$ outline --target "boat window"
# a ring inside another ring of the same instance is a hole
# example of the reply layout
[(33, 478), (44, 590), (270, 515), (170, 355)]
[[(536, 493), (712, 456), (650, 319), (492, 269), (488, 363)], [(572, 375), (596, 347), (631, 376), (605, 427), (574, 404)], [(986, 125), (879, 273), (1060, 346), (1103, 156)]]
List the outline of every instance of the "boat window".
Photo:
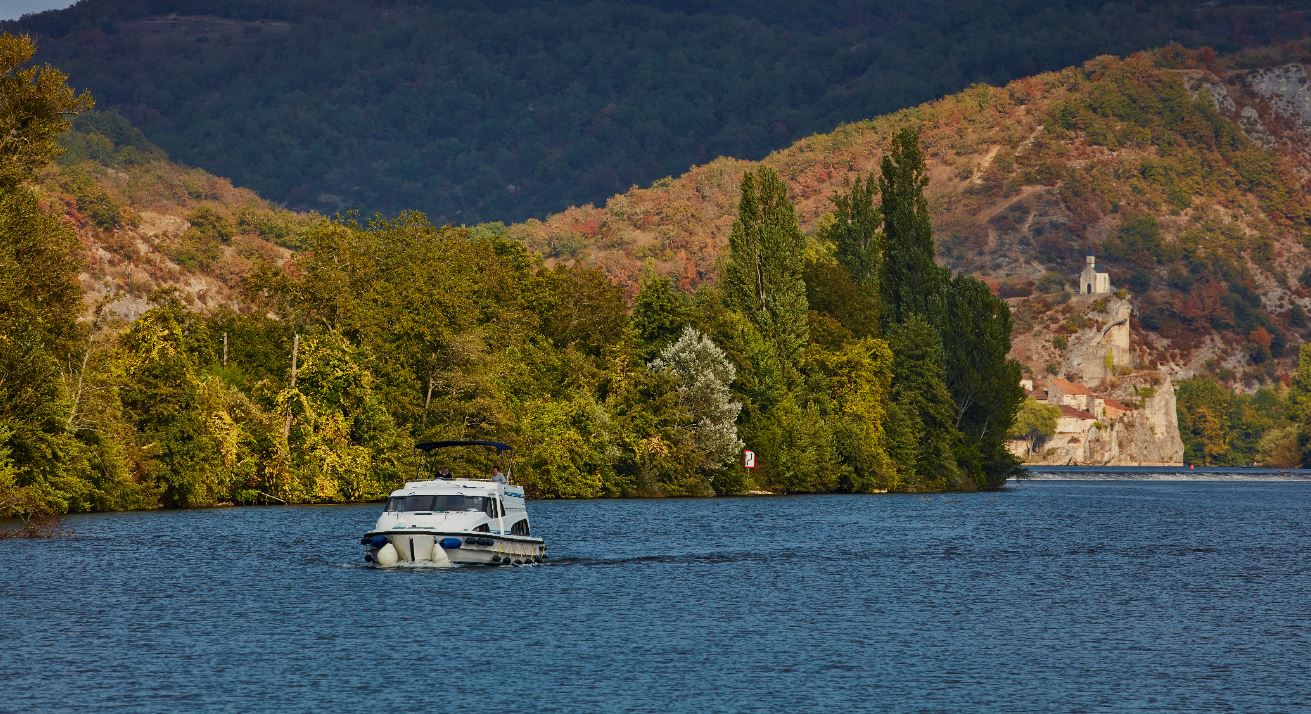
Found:
[(396, 512), (435, 511), (451, 512), (470, 511), (485, 511), (490, 508), (489, 504), (493, 499), (486, 497), (467, 496), (455, 494), (444, 494), (440, 495), (428, 495), (394, 496), (389, 499), (387, 510)]
[(528, 536), (531, 535), (530, 528), (528, 520), (524, 519), (517, 522), (511, 527), (511, 534), (516, 535)]

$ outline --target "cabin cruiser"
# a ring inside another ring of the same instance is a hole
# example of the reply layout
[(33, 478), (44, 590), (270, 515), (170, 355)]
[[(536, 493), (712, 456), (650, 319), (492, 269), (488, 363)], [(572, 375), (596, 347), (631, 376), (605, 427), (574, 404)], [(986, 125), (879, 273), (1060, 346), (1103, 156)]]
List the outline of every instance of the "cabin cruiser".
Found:
[[(522, 487), (510, 483), (511, 462), (503, 475), (498, 466), (487, 479), (454, 478), (445, 466), (435, 472), (429, 470), (430, 478), (408, 482), (391, 494), (373, 529), (363, 536), (361, 543), (366, 546), (365, 560), (380, 567), (403, 565), (520, 565), (545, 561), (546, 550), (543, 540), (532, 536)], [(453, 447), (492, 447), (499, 457), (511, 451), (511, 446), (495, 441), (431, 441), (417, 444), (416, 448), (425, 452), (425, 463), (430, 467), (436, 451)]]

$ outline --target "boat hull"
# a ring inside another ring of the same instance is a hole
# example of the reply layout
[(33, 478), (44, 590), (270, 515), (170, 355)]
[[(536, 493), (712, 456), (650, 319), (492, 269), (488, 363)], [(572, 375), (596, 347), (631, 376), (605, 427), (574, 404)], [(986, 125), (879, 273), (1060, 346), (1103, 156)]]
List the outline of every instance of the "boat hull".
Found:
[(399, 530), (371, 531), (365, 534), (361, 541), (366, 547), (365, 561), (381, 565), (377, 557), (379, 550), (390, 543), (396, 554), (396, 565), (434, 564), (475, 565), (524, 565), (543, 562), (546, 558), (546, 548), (543, 539), (524, 536), (505, 535), (480, 532), (454, 532), (412, 528)]

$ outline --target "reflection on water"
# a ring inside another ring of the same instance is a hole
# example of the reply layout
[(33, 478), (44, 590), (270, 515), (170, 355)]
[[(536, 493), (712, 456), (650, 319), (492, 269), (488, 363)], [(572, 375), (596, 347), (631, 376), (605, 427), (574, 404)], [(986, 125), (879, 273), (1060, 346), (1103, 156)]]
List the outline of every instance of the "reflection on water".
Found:
[(94, 515), (68, 518), (74, 538), (0, 542), (0, 711), (456, 711), (636, 711), (939, 710), (1123, 711), (1288, 710), (1299, 708), (1311, 687), (1305, 610), (1311, 587), (1311, 483), (1190, 481), (1022, 481), (999, 493), (928, 496), (845, 496), (533, 503), (534, 529), (546, 538), (553, 560), (531, 567), (380, 570), (365, 566), (357, 537), (372, 526), (379, 506), (258, 508)]

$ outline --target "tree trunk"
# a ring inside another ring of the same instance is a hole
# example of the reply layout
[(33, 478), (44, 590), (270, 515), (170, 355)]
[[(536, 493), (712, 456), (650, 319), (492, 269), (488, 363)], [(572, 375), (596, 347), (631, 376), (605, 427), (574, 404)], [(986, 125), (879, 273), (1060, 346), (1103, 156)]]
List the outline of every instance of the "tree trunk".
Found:
[[(298, 363), (299, 335), (297, 332), (294, 336), (290, 378), (290, 385), (293, 390), (295, 389)], [(284, 432), (283, 436), (284, 442), (289, 441), (290, 432), (292, 423), (292, 415), (289, 403), (287, 413), (284, 424)]]

